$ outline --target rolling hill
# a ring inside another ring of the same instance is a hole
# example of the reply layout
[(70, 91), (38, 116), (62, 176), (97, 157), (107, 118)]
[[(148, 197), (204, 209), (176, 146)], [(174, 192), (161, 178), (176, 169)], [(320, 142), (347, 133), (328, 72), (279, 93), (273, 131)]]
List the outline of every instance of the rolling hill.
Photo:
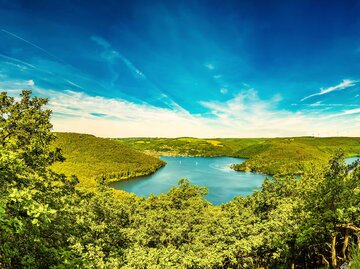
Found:
[(54, 171), (68, 175), (75, 175), (79, 178), (80, 186), (92, 187), (96, 185), (96, 181), (104, 181), (108, 182), (117, 180), (146, 175), (154, 172), (166, 163), (155, 157), (147, 155), (134, 149), (111, 140), (103, 138), (99, 138), (92, 135), (72, 133), (56, 133), (57, 139), (52, 146), (62, 148), (62, 152), (66, 160), (61, 163), (55, 163), (52, 167)]
[(325, 164), (331, 155), (318, 148), (318, 147), (296, 141), (292, 139), (287, 140), (272, 140), (259, 144), (250, 146), (237, 152), (236, 155), (249, 158), (247, 161), (241, 164), (236, 164), (232, 166), (233, 169), (239, 171), (249, 171), (267, 174), (276, 174), (286, 172), (301, 174), (305, 164), (318, 163)]
[(186, 137), (181, 137), (179, 138), (123, 138), (113, 139), (116, 141), (136, 149), (153, 155), (174, 156), (201, 156), (205, 157), (228, 156), (234, 156), (238, 150), (264, 141), (264, 139), (251, 139), (253, 138), (245, 139), (206, 139)]
[(161, 155), (204, 156), (208, 157), (219, 156), (226, 156), (246, 158), (249, 160), (241, 164), (234, 164), (232, 168), (239, 171), (250, 171), (273, 175), (285, 171), (293, 173), (300, 174), (305, 166), (312, 163), (321, 164), (326, 164), (331, 155), (335, 153), (337, 149), (342, 149), (347, 157), (356, 156), (360, 156), (360, 138), (352, 137), (330, 137), (326, 138), (308, 137), (297, 137), (295, 138), (225, 138), (211, 139), (189, 138), (128, 138), (116, 139), (116, 141), (144, 152), (157, 155)]

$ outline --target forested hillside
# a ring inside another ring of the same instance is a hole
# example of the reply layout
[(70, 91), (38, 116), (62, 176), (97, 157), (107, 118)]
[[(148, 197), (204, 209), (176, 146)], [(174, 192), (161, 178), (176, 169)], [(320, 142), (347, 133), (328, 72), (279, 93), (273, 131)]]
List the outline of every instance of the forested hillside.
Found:
[(68, 175), (75, 175), (79, 178), (80, 186), (95, 186), (97, 181), (104, 181), (109, 182), (113, 180), (119, 180), (134, 177), (146, 175), (154, 172), (165, 164), (163, 161), (155, 157), (144, 154), (124, 145), (120, 144), (108, 139), (99, 138), (92, 135), (71, 133), (56, 133), (56, 139), (51, 146), (61, 148), (65, 161), (55, 163), (52, 167), (56, 172)]
[(313, 146), (290, 139), (288, 140), (273, 140), (260, 144), (251, 146), (237, 152), (238, 156), (245, 156), (249, 158), (245, 163), (232, 165), (232, 168), (240, 171), (253, 171), (268, 174), (276, 174), (290, 171), (293, 173), (300, 174), (304, 171), (304, 167), (308, 164), (312, 163), (316, 163), (319, 165), (325, 165), (330, 156), (331, 155), (321, 150), (317, 146)]
[(183, 137), (181, 138), (132, 138), (116, 139), (114, 140), (134, 148), (154, 155), (175, 156), (228, 156), (233, 153), (233, 149), (228, 146), (223, 144), (217, 140), (192, 138)]
[(355, 156), (360, 156), (360, 138), (344, 137), (316, 138), (317, 137), (298, 137), (294, 138), (228, 138), (210, 139), (188, 138), (130, 138), (116, 139), (116, 141), (145, 152), (161, 155), (209, 156), (225, 156), (247, 158), (249, 159), (241, 164), (234, 164), (231, 168), (241, 171), (251, 171), (273, 175), (278, 173), (289, 172), (299, 174), (303, 173), (304, 167), (310, 163), (315, 163), (321, 166), (325, 165), (330, 157), (339, 149), (343, 150), (346, 157)]

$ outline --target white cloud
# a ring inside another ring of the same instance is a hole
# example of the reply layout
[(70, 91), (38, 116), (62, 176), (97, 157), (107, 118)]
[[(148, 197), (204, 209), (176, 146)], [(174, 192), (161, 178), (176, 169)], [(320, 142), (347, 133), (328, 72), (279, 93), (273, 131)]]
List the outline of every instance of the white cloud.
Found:
[(310, 104), (309, 105), (309, 106), (314, 107), (318, 107), (324, 105), (320, 102), (322, 101), (320, 101)]
[(210, 70), (214, 70), (215, 68), (215, 66), (213, 64), (209, 63), (204, 65), (204, 66)]
[(110, 43), (103, 38), (98, 36), (91, 36), (91, 40), (95, 42), (95, 43), (103, 48), (103, 50), (101, 54), (101, 56), (109, 65), (110, 69), (114, 76), (112, 82), (113, 83), (117, 80), (118, 76), (117, 72), (115, 70), (112, 66), (113, 62), (114, 64), (116, 60), (121, 60), (127, 67), (132, 73), (135, 78), (142, 79), (146, 79), (146, 76), (137, 68), (135, 66), (132, 62), (123, 55), (116, 50), (113, 49)]
[(75, 87), (80, 89), (85, 90), (85, 89), (76, 83), (70, 80), (66, 79), (65, 81), (69, 83), (70, 85), (75, 86)]
[(344, 118), (332, 119), (316, 110), (310, 111), (299, 111), (295, 112), (279, 109), (278, 105), (281, 100), (281, 96), (275, 95), (271, 100), (261, 100), (255, 90), (251, 89), (250, 90), (241, 92), (226, 102), (208, 101), (200, 103), (209, 109), (214, 117), (214, 120), (227, 127), (223, 129), (230, 131), (228, 136), (239, 137), (263, 137), (308, 135), (319, 134), (323, 136), (333, 136), (338, 135), (333, 132), (334, 129), (341, 130), (344, 134), (356, 136), (360, 134), (359, 128), (352, 125), (350, 119)]
[(59, 61), (64, 63), (62, 59), (61, 59), (55, 55), (51, 53), (47, 50), (31, 42), (30, 41), (23, 38), (15, 34), (4, 29), (1, 29), (1, 31), (15, 38), (24, 42), (33, 47), (34, 47), (55, 59)]
[(301, 101), (303, 101), (309, 98), (316, 96), (322, 95), (335, 91), (342, 90), (346, 88), (351, 87), (356, 85), (357, 81), (345, 79), (339, 84), (335, 86), (331, 86), (331, 87), (325, 89), (321, 88), (320, 91), (320, 92), (312, 94), (301, 99)]
[(35, 85), (35, 84), (34, 80), (12, 80), (11, 82), (5, 81), (0, 81), (0, 86), (2, 89), (6, 89), (6, 91), (10, 90), (18, 92), (21, 92), (21, 89), (27, 90), (32, 89)]
[[(281, 96), (277, 95), (268, 100), (262, 100), (254, 89), (241, 92), (224, 102), (212, 101), (203, 101), (199, 104), (208, 109), (208, 113), (201, 114), (193, 114), (178, 105), (165, 95), (161, 97), (168, 103), (169, 108), (156, 107), (145, 103), (139, 104), (121, 99), (114, 99), (97, 96), (91, 96), (83, 92), (67, 91), (61, 92), (41, 89), (33, 86), (35, 95), (49, 98), (49, 106), (54, 112), (52, 122), (56, 131), (88, 133), (104, 137), (129, 137), (133, 136), (166, 137), (192, 136), (197, 137), (264, 137), (314, 135), (329, 136), (341, 135), (360, 136), (360, 121), (356, 119), (360, 109), (356, 108), (325, 115), (314, 107), (310, 110), (294, 111), (278, 109), (281, 101)], [(12, 89), (11, 95), (18, 94), (18, 89)], [(23, 87), (29, 83), (25, 81)]]
[(221, 94), (227, 94), (228, 93), (228, 89), (226, 88), (221, 88), (220, 91)]
[(34, 80), (28, 80), (27, 83), (27, 85), (32, 86), (36, 85), (35, 84)]
[(313, 107), (328, 107), (326, 108), (335, 107), (356, 107), (360, 106), (357, 104), (341, 103), (323, 103), (320, 101), (310, 104), (305, 104), (306, 106)]
[[(269, 100), (263, 100), (259, 98), (255, 90), (249, 90), (240, 93), (225, 102), (205, 101), (200, 104), (209, 109), (211, 117), (206, 117), (202, 115), (193, 115), (184, 109), (175, 107), (169, 109), (161, 108), (145, 104), (137, 104), (119, 99), (109, 99), (101, 97), (93, 97), (85, 94), (68, 91), (63, 93), (51, 92), (50, 101), (50, 107), (55, 111), (72, 117), (55, 116), (53, 120), (55, 129), (59, 131), (69, 131), (91, 133), (99, 136), (112, 137), (146, 136), (165, 137), (193, 136), (198, 137), (260, 137), (293, 136), (319, 134), (325, 136), (335, 136), (334, 129), (342, 130), (343, 135), (360, 136), (359, 126), (354, 125), (350, 118), (341, 116), (348, 116), (353, 113), (360, 112), (359, 110), (345, 110), (342, 115), (334, 114), (338, 117), (331, 117), (314, 112), (294, 112), (278, 109), (279, 96), (275, 96)], [(102, 114), (107, 116), (98, 117), (91, 115), (91, 113)]]
[[(0, 57), (10, 61), (11, 62), (5, 62), (8, 64), (16, 64), (18, 68), (23, 70), (30, 69), (38, 69), (35, 66), (27, 62), (23, 61), (20, 60), (15, 58), (4, 55), (0, 53)], [(14, 62), (16, 63), (13, 63)]]
[(97, 44), (101, 46), (106, 49), (110, 48), (111, 47), (110, 43), (105, 40), (104, 38), (97, 36), (91, 36), (91, 40), (95, 42)]
[(343, 115), (349, 115), (356, 114), (360, 113), (360, 108), (355, 108), (357, 109), (351, 109), (343, 111)]
[(347, 116), (351, 115), (358, 114), (360, 113), (360, 108), (356, 108), (354, 109), (350, 109), (342, 111), (343, 112), (333, 114), (328, 116), (328, 118), (332, 118), (336, 117)]
[[(137, 104), (119, 99), (111, 99), (98, 96), (90, 96), (84, 93), (71, 91), (66, 91), (62, 93), (47, 90), (47, 91), (38, 89), (38, 93), (49, 98), (49, 107), (53, 110), (54, 114), (52, 121), (56, 131), (67, 131), (87, 133), (91, 133), (100, 136), (110, 137), (131, 136), (184, 136), (188, 134), (195, 135), (205, 131), (211, 131), (204, 123), (195, 116), (190, 115), (187, 111), (181, 108), (171, 109), (161, 108), (145, 104)], [(94, 116), (95, 114), (104, 116)]]

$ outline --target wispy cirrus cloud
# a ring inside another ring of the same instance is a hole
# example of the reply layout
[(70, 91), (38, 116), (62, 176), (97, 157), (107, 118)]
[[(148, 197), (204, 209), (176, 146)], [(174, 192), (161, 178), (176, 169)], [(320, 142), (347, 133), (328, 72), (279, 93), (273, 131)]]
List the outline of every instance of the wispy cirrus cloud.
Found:
[(301, 99), (301, 101), (303, 101), (312, 97), (317, 96), (323, 95), (331, 92), (336, 91), (342, 90), (350, 87), (355, 86), (358, 81), (346, 79), (345, 78), (342, 82), (337, 85), (326, 88), (325, 89), (321, 88), (320, 91), (320, 92), (312, 94)]
[(215, 66), (213, 64), (209, 63), (203, 65), (205, 66), (205, 67), (210, 70), (214, 70), (215, 68)]
[(66, 91), (62, 93), (47, 90), (45, 91), (37, 90), (48, 96), (49, 100), (49, 107), (53, 110), (54, 114), (52, 121), (56, 131), (68, 131), (94, 134), (99, 136), (110, 137), (149, 136), (165, 136), (172, 137), (176, 136), (195, 135), (204, 132), (211, 132), (211, 129), (200, 117), (194, 116), (185, 110), (174, 105), (174, 109), (156, 107), (148, 104), (136, 104), (122, 99), (106, 98), (99, 96), (90, 96), (82, 92)]
[(132, 74), (134, 78), (141, 81), (146, 82), (146, 86), (151, 93), (154, 99), (159, 100), (171, 109), (175, 109), (181, 111), (186, 111), (177, 103), (165, 92), (161, 89), (150, 79), (137, 67), (126, 57), (112, 46), (108, 41), (103, 38), (99, 36), (91, 36), (91, 40), (103, 48), (103, 53), (102, 51), (101, 56), (105, 61), (108, 65), (110, 71), (113, 75), (111, 86), (113, 86), (119, 76), (116, 69), (114, 65), (117, 60), (120, 60), (127, 68)]
[(1, 31), (15, 38), (20, 40), (37, 49), (41, 51), (47, 55), (63, 63), (65, 62), (57, 56), (51, 53), (47, 50), (26, 39), (21, 37), (20, 36), (16, 34), (11, 32), (4, 29), (1, 29)]
[(113, 83), (117, 80), (118, 76), (117, 72), (116, 72), (112, 66), (113, 62), (117, 60), (121, 60), (128, 68), (136, 79), (146, 79), (146, 77), (132, 62), (119, 52), (113, 48), (109, 42), (103, 38), (99, 36), (91, 36), (91, 40), (93, 41), (104, 49), (101, 55), (101, 56), (104, 60), (108, 62), (109, 66), (109, 68), (114, 75), (113, 82)]
[[(225, 101), (201, 101), (200, 105), (207, 109), (207, 113), (199, 114), (193, 114), (174, 103), (165, 95), (163, 97), (169, 104), (167, 109), (145, 103), (138, 104), (121, 98), (108, 98), (100, 96), (92, 96), (86, 93), (69, 90), (59, 92), (54, 90), (37, 87), (36, 81), (30, 80), (23, 81), (13, 81), (6, 84), (0, 83), (1, 88), (5, 88), (10, 94), (15, 96), (19, 94), (21, 89), (32, 89), (35, 95), (49, 98), (49, 107), (53, 112), (52, 121), (55, 131), (60, 131), (88, 133), (104, 137), (130, 137), (134, 136), (161, 137), (176, 137), (183, 136), (206, 137), (271, 137), (311, 135), (328, 136), (344, 135), (349, 136), (360, 136), (360, 119), (356, 116), (360, 112), (360, 108), (347, 109), (325, 113), (319, 108), (314, 107), (310, 110), (291, 111), (279, 108), (283, 98), (278, 94), (269, 99), (260, 98), (257, 91), (253, 89), (241, 91)], [(334, 133), (334, 129), (339, 130)]]
[(5, 55), (4, 55), (0, 53), (0, 57), (4, 59), (9, 61), (8, 64), (12, 64), (17, 66), (18, 68), (22, 70), (27, 69), (38, 69), (35, 66), (29, 63), (12, 57)]
[(121, 99), (111, 99), (98, 96), (90, 96), (82, 92), (67, 91), (62, 93), (47, 91), (43, 93), (49, 95), (51, 109), (61, 114), (54, 116), (53, 122), (56, 130), (61, 131), (70, 131), (90, 133), (100, 136), (111, 137), (140, 136), (171, 137), (187, 136), (204, 137), (265, 137), (311, 135), (334, 136), (340, 133), (334, 133), (334, 127), (342, 130), (341, 135), (360, 135), (360, 122), (351, 118), (351, 114), (360, 112), (358, 109), (343, 111), (342, 115), (333, 114), (325, 115), (315, 110), (294, 112), (278, 108), (281, 101), (281, 96), (275, 95), (269, 100), (261, 99), (255, 89), (240, 92), (225, 102), (213, 101), (204, 101), (200, 104), (209, 110), (207, 114), (193, 114), (173, 103), (172, 108), (161, 108), (147, 104), (137, 104)]
[(340, 117), (349, 116), (357, 114), (360, 114), (360, 108), (353, 108), (355, 109), (350, 109), (344, 110), (338, 113), (334, 113), (334, 114), (328, 116), (328, 118), (333, 118)]
[(228, 93), (228, 89), (224, 87), (220, 89), (220, 93), (223, 94), (227, 94)]
[(317, 102), (310, 104), (304, 104), (310, 107), (344, 107), (342, 108), (347, 107), (356, 107), (360, 106), (357, 104), (341, 103), (322, 103), (321, 101), (317, 101)]

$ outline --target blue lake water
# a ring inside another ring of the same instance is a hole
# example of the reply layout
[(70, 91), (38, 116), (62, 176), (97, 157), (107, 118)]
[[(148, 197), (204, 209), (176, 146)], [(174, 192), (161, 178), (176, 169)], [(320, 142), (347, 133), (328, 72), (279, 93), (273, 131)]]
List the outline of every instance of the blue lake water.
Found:
[(188, 178), (192, 184), (200, 186), (206, 186), (209, 192), (205, 199), (216, 205), (227, 202), (236, 196), (245, 196), (251, 194), (254, 190), (259, 188), (267, 176), (262, 174), (247, 172), (238, 172), (229, 168), (231, 164), (244, 162), (246, 159), (226, 157), (216, 157), (212, 158), (206, 157), (161, 157), (161, 159), (167, 162), (166, 166), (160, 169), (155, 173), (148, 176), (112, 183), (112, 187), (134, 193), (138, 195), (147, 197), (151, 194), (156, 194), (165, 193), (170, 190), (173, 186), (177, 186), (178, 180), (182, 178)]
[[(253, 193), (253, 190), (259, 189), (261, 185), (266, 177), (272, 178), (266, 175), (248, 172), (239, 172), (235, 171), (230, 168), (231, 164), (244, 162), (246, 159), (226, 157), (216, 157), (212, 158), (206, 157), (161, 157), (161, 159), (167, 162), (167, 165), (151, 175), (133, 179), (116, 182), (111, 184), (112, 187), (134, 193), (139, 196), (143, 196), (147, 197), (151, 194), (159, 194), (168, 192), (173, 186), (177, 186), (178, 180), (182, 178), (188, 178), (192, 184), (200, 186), (206, 186), (209, 192), (205, 199), (216, 205), (224, 203), (229, 201), (236, 196), (245, 196)], [(350, 157), (345, 160), (348, 164), (360, 159), (360, 157)]]
[(356, 160), (360, 160), (360, 157), (350, 157), (345, 159), (346, 164), (350, 164), (356, 161)]

